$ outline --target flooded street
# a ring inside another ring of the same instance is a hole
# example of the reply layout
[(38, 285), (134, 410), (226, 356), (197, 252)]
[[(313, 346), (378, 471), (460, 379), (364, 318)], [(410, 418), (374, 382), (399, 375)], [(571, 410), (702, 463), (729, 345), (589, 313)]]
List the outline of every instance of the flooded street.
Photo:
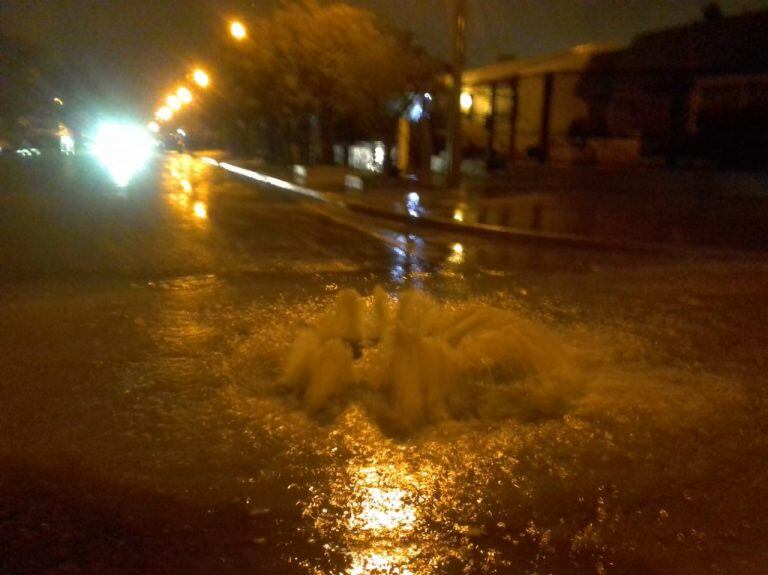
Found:
[(768, 562), (768, 258), (759, 254), (652, 256), (506, 244), (447, 232), (392, 227), (244, 180), (185, 155), (167, 155), (127, 188), (116, 188), (86, 157), (0, 162), (0, 573), (305, 573), (310, 574), (765, 573)]

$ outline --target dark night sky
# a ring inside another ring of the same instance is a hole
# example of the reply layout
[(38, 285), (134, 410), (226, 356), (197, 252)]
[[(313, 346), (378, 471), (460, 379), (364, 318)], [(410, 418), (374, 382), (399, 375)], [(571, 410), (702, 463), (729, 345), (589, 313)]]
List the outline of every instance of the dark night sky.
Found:
[[(246, 17), (269, 6), (276, 0), (1, 0), (0, 5), (0, 27), (3, 33), (45, 44), (63, 59), (92, 71), (99, 70), (99, 78), (90, 78), (94, 91), (109, 97), (121, 95), (123, 101), (140, 107), (152, 104), (153, 95), (178, 81), (186, 68), (194, 62), (202, 60), (230, 16)], [(499, 55), (528, 56), (556, 52), (581, 43), (612, 41), (627, 43), (637, 33), (688, 22), (700, 18), (700, 10), (707, 0), (469, 0), (468, 64), (475, 65), (495, 61)], [(396, 27), (414, 32), (417, 40), (433, 54), (447, 59), (449, 55), (451, 0), (348, 0), (354, 4), (371, 9)], [(725, 14), (768, 8), (768, 0), (721, 0)]]

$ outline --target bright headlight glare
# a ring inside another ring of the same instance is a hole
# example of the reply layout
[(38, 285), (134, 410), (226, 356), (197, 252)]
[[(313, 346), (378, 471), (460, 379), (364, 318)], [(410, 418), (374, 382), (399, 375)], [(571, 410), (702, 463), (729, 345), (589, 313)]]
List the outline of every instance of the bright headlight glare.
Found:
[(142, 169), (152, 156), (154, 142), (143, 126), (124, 123), (109, 122), (101, 125), (97, 131), (94, 141), (93, 150), (96, 157), (106, 169), (116, 184), (120, 187), (125, 187), (136, 173)]

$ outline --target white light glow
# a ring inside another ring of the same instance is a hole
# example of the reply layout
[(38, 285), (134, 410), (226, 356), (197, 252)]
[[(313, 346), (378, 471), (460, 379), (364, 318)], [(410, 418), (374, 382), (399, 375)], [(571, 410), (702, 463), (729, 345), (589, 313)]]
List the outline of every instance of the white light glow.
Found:
[(378, 168), (383, 167), (385, 160), (386, 151), (385, 146), (380, 144), (375, 146), (374, 151), (374, 161)]
[(207, 73), (200, 69), (194, 70), (193, 79), (199, 86), (204, 88), (208, 86), (210, 82), (210, 79)]
[(247, 34), (246, 28), (241, 22), (237, 21), (233, 21), (230, 25), (230, 34), (237, 40), (242, 40), (246, 38)]
[(207, 219), (208, 216), (207, 207), (204, 202), (200, 201), (196, 201), (193, 206), (193, 211), (196, 217), (200, 219)]
[(467, 92), (463, 92), (460, 97), (460, 107), (463, 112), (467, 113), (471, 110), (473, 103), (473, 96)]
[(185, 87), (181, 87), (177, 90), (176, 95), (182, 103), (187, 104), (192, 101), (192, 94), (190, 90)]
[(184, 129), (180, 128), (179, 127), (176, 131), (178, 135), (179, 135), (186, 138), (187, 134)]
[(173, 111), (167, 106), (164, 106), (157, 110), (155, 117), (161, 121), (165, 121), (170, 120), (173, 115)]
[(407, 211), (410, 216), (415, 218), (419, 217), (420, 201), (419, 193), (411, 192), (407, 195), (406, 204)]
[(224, 169), (242, 176), (280, 188), (307, 196), (325, 202), (331, 201), (323, 193), (301, 186), (296, 185), (286, 181), (251, 170), (250, 170), (221, 161), (218, 165)]
[(74, 154), (75, 150), (75, 143), (73, 138), (69, 135), (60, 135), (60, 152), (66, 155), (70, 155)]
[(411, 107), (409, 113), (409, 117), (412, 122), (419, 122), (423, 114), (423, 107), (420, 102), (415, 102)]
[(150, 132), (154, 133), (158, 133), (160, 129), (159, 125), (156, 121), (152, 121), (147, 124), (147, 128)]
[(125, 123), (110, 122), (101, 125), (96, 134), (93, 147), (94, 154), (106, 169), (116, 184), (120, 187), (125, 187), (134, 175), (142, 169), (152, 156), (153, 148), (153, 140), (142, 126)]
[(462, 264), (464, 261), (464, 248), (462, 244), (457, 242), (450, 246), (451, 252), (448, 258), (448, 262), (458, 265)]
[(166, 98), (167, 105), (173, 110), (177, 111), (181, 108), (182, 104), (179, 98), (175, 95), (171, 95)]

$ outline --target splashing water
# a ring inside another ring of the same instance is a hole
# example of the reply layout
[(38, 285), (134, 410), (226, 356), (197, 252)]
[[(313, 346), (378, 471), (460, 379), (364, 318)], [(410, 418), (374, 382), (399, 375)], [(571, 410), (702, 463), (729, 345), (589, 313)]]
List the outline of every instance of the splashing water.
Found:
[(515, 313), (477, 304), (455, 307), (440, 304), (420, 291), (407, 290), (395, 301), (378, 286), (369, 299), (352, 290), (344, 290), (313, 327), (299, 333), (290, 352), (283, 376), (286, 383), (298, 392), (307, 410), (318, 412), (337, 399), (357, 395), (373, 397), (384, 418), (401, 427), (409, 428), (425, 422), (469, 416), (535, 418), (559, 417), (581, 394), (584, 378), (577, 351), (545, 326)]

